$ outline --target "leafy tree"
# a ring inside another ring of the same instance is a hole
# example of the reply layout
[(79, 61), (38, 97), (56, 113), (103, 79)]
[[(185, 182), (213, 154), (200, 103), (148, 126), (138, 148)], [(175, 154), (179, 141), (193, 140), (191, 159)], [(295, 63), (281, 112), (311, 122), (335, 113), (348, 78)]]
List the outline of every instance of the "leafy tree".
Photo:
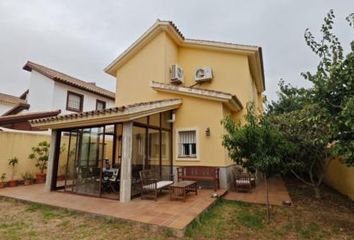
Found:
[(308, 103), (308, 90), (304, 88), (297, 88), (285, 83), (283, 79), (281, 79), (278, 85), (280, 90), (277, 94), (278, 94), (278, 99), (277, 101), (273, 101), (269, 104), (267, 104), (267, 112), (268, 114), (277, 115), (290, 112), (293, 111), (302, 109), (303, 105)]
[(246, 123), (242, 126), (240, 122), (235, 122), (230, 116), (226, 117), (222, 122), (227, 133), (223, 137), (223, 145), (228, 151), (229, 157), (238, 164), (248, 169), (256, 169), (264, 174), (267, 188), (267, 212), (268, 222), (270, 219), (270, 211), (269, 196), (268, 178), (274, 174), (279, 173), (282, 169), (282, 160), (286, 153), (291, 147), (289, 144), (279, 131), (271, 126), (266, 118), (255, 115), (254, 104), (248, 104), (247, 109), (247, 113), (245, 117)]
[[(312, 103), (316, 104), (321, 108), (320, 115), (317, 119), (326, 123), (329, 127), (329, 133), (332, 135), (330, 141), (334, 143), (332, 148), (335, 154), (342, 157), (348, 166), (354, 166), (354, 40), (351, 44), (351, 50), (349, 54), (344, 57), (343, 50), (338, 38), (333, 32), (333, 27), (335, 16), (331, 9), (325, 18), (321, 29), (322, 39), (317, 41), (311, 32), (307, 28), (305, 32), (305, 39), (307, 44), (320, 59), (316, 72), (314, 73), (307, 72), (302, 74), (305, 78), (313, 83), (313, 87), (309, 90)], [(350, 25), (354, 30), (354, 14), (352, 13), (346, 18)]]
[(319, 106), (307, 104), (301, 109), (278, 115), (268, 115), (269, 120), (273, 126), (279, 130), (293, 146), (293, 150), (288, 152), (287, 156), (283, 158), (284, 162), (283, 163), (285, 171), (289, 171), (297, 178), (314, 189), (315, 197), (320, 199), (320, 194), (319, 187), (322, 183), (325, 173), (330, 162), (333, 158), (330, 153), (328, 146), (329, 137), (328, 132), (328, 126), (315, 118), (314, 115), (317, 115), (320, 110)]

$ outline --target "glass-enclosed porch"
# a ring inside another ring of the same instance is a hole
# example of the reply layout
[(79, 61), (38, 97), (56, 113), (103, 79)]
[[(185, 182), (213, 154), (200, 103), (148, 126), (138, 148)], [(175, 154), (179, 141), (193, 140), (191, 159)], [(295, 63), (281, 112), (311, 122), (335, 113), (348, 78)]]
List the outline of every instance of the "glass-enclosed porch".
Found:
[(156, 175), (167, 180), (172, 174), (172, 130), (173, 126), (172, 119), (172, 110), (169, 110), (138, 118), (128, 121), (80, 127), (56, 129), (55, 146), (53, 164), (48, 170), (51, 171), (50, 186), (50, 190), (120, 200), (124, 202), (129, 200), (134, 197), (139, 196), (141, 185), (139, 172), (144, 169), (152, 169)]

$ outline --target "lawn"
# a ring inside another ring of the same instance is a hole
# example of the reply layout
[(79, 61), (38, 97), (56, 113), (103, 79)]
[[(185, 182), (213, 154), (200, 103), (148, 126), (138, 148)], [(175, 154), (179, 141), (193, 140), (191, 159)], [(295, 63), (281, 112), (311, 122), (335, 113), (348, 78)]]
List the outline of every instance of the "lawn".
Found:
[[(214, 207), (204, 214), (187, 230), (185, 239), (321, 239), (354, 239), (354, 202), (349, 200), (327, 187), (322, 188), (323, 200), (315, 200), (312, 196), (311, 189), (293, 181), (287, 181), (287, 185), (294, 203), (293, 207), (273, 207), (271, 224), (266, 223), (264, 206), (260, 205), (220, 200)], [(24, 203), (8, 200), (0, 199), (0, 239), (106, 239), (128, 239), (175, 239), (172, 231), (130, 222), (102, 218), (61, 209), (56, 209), (36, 204)]]

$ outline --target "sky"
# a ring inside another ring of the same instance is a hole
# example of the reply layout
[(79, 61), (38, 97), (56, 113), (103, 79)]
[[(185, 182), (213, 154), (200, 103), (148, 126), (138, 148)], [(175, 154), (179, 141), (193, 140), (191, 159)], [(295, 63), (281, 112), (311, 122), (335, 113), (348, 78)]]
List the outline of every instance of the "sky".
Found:
[(186, 38), (201, 39), (262, 46), (265, 72), (266, 95), (269, 100), (276, 100), (277, 84), (281, 78), (295, 86), (302, 87), (310, 87), (309, 83), (300, 76), (301, 72), (314, 70), (318, 62), (317, 58), (306, 45), (303, 37), (305, 29), (309, 28), (318, 37), (323, 18), (330, 9), (334, 9), (336, 17), (335, 31), (345, 49), (349, 50), (349, 44), (354, 38), (354, 34), (344, 18), (354, 11), (354, 0), (229, 0), (151, 0), (147, 1), (127, 0), (62, 0), (58, 1), (38, 0), (0, 0), (0, 92), (19, 96), (29, 87), (30, 72), (21, 70), (27, 59), (89, 82), (95, 82), (100, 86), (113, 91), (115, 87), (115, 79), (104, 72), (103, 69), (150, 27), (157, 19), (174, 21)]

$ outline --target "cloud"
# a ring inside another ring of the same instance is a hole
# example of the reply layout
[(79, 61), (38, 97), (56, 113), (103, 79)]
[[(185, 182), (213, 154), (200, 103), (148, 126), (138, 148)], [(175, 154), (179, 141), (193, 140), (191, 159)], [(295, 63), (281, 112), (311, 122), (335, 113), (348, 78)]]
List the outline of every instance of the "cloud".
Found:
[(296, 86), (310, 86), (300, 75), (301, 72), (314, 69), (318, 61), (305, 44), (303, 37), (304, 30), (309, 26), (317, 35), (326, 12), (333, 7), (337, 16), (335, 30), (346, 47), (353, 38), (353, 34), (343, 19), (353, 10), (351, 0), (333, 1), (329, 0), (297, 1), (287, 0), (219, 1), (205, 0), (183, 1), (152, 0), (148, 1), (126, 0), (121, 1), (111, 0), (100, 1), (68, 0), (55, 1), (35, 0), (0, 0), (0, 91), (18, 95), (28, 87), (29, 74), (21, 69), (27, 60), (32, 60), (87, 81), (93, 81), (104, 87), (113, 90), (115, 85), (114, 79), (103, 72), (103, 68), (107, 65), (154, 23), (157, 18), (174, 21), (187, 38), (193, 38), (249, 44), (263, 46), (265, 73), (268, 99), (276, 99), (277, 82), (282, 78)]

